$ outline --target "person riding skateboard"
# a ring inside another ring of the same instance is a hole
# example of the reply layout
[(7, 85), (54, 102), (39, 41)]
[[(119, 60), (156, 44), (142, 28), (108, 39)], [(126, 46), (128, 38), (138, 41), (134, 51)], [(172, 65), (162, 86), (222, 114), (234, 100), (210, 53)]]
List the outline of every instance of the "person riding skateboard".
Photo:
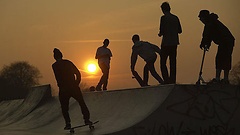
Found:
[(162, 79), (156, 71), (154, 65), (155, 62), (157, 58), (156, 52), (160, 54), (161, 52), (161, 51), (159, 47), (148, 42), (142, 41), (140, 41), (140, 39), (139, 35), (136, 34), (132, 36), (132, 42), (135, 44), (132, 46), (131, 63), (131, 71), (134, 77), (135, 69), (135, 67), (138, 55), (143, 59), (146, 63), (144, 67), (144, 75), (143, 80), (145, 85), (148, 85), (149, 72), (150, 70), (151, 75), (161, 84), (163, 84), (164, 83)]
[(53, 69), (56, 81), (59, 88), (59, 99), (61, 106), (63, 116), (65, 120), (65, 125), (64, 129), (67, 130), (71, 128), (71, 120), (68, 112), (69, 108), (69, 100), (72, 96), (79, 104), (83, 115), (84, 123), (91, 126), (92, 122), (88, 119), (90, 119), (90, 114), (87, 106), (86, 105), (84, 100), (79, 86), (81, 79), (81, 75), (79, 71), (75, 65), (70, 61), (65, 59), (62, 59), (63, 55), (59, 49), (55, 48), (53, 51), (56, 62), (52, 64), (52, 69)]

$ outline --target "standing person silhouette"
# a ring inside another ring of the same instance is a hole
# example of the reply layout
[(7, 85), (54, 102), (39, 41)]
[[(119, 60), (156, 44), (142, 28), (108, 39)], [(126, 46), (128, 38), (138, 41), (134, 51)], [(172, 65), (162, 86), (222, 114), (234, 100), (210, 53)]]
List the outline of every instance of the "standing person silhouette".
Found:
[[(180, 22), (177, 16), (172, 14), (170, 11), (171, 10), (170, 6), (168, 2), (163, 2), (161, 6), (162, 11), (164, 15), (160, 17), (160, 30), (158, 36), (161, 37), (162, 35), (161, 52), (160, 65), (162, 74), (164, 81), (165, 84), (175, 84), (176, 82), (176, 66), (177, 48), (179, 44), (179, 38), (178, 34), (182, 33), (182, 30)], [(166, 65), (167, 62), (167, 59), (169, 56), (170, 66), (170, 76)]]
[[(215, 60), (216, 76), (208, 83), (218, 83), (229, 84), (229, 78), (228, 78), (232, 63), (232, 55), (234, 44), (235, 39), (234, 37), (226, 26), (218, 20), (218, 15), (213, 13), (211, 13), (207, 10), (201, 10), (198, 17), (199, 17), (200, 21), (205, 25), (204, 28), (202, 36), (202, 40), (200, 46), (201, 49), (205, 49), (204, 48), (208, 50), (211, 45), (212, 40), (216, 45), (217, 43), (218, 47), (218, 48)], [(220, 80), (221, 70), (224, 70), (224, 79)]]
[(68, 112), (69, 110), (69, 100), (72, 96), (79, 104), (83, 115), (83, 117), (85, 124), (90, 125), (93, 123), (89, 120), (90, 118), (90, 114), (88, 109), (85, 103), (79, 86), (81, 79), (81, 75), (79, 71), (75, 65), (70, 61), (65, 59), (62, 59), (63, 56), (60, 50), (56, 48), (55, 48), (53, 52), (54, 54), (54, 59), (57, 61), (51, 65), (54, 72), (55, 77), (59, 88), (59, 98), (61, 106), (63, 116), (65, 120), (65, 125), (64, 129), (67, 130), (71, 128), (71, 120)]
[(161, 52), (160, 48), (159, 47), (148, 42), (140, 41), (140, 38), (138, 34), (132, 36), (132, 42), (135, 44), (132, 46), (131, 63), (131, 70), (134, 77), (135, 67), (137, 60), (138, 54), (146, 63), (144, 67), (144, 79), (143, 77), (144, 84), (148, 85), (148, 82), (149, 70), (151, 74), (160, 84), (163, 84), (163, 80), (162, 79), (156, 71), (154, 65), (155, 62), (157, 58), (156, 52), (160, 54)]
[(101, 78), (99, 82), (96, 87), (96, 90), (99, 91), (103, 90), (107, 90), (108, 81), (109, 75), (110, 66), (110, 62), (112, 55), (111, 50), (108, 48), (107, 48), (109, 44), (109, 39), (105, 39), (103, 42), (103, 45), (97, 49), (95, 57), (95, 59), (98, 59), (98, 64), (103, 74), (101, 77)]

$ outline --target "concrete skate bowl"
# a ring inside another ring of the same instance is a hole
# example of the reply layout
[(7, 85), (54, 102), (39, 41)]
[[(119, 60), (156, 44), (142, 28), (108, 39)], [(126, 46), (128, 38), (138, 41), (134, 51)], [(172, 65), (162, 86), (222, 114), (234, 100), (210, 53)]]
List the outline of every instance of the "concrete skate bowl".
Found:
[[(160, 104), (164, 101), (173, 88), (175, 86), (156, 86), (143, 88), (129, 89), (120, 90), (104, 92), (94, 92), (84, 93), (85, 102), (88, 106), (91, 113), (91, 121), (99, 120), (100, 122), (95, 125), (95, 130), (91, 132), (89, 130), (87, 127), (81, 128), (75, 130), (75, 134), (106, 134), (115, 132), (120, 131), (129, 127), (134, 126), (134, 124), (139, 122), (145, 118), (158, 108)], [(40, 101), (38, 100), (42, 97), (39, 91), (35, 91), (35, 95), (30, 94), (25, 100), (18, 100), (8, 101), (9, 105), (0, 108), (7, 108), (8, 115), (4, 116), (3, 120), (0, 123), (1, 124), (0, 131), (1, 134), (68, 134), (69, 132), (63, 130), (64, 125), (64, 121), (62, 117), (58, 97), (46, 98)], [(74, 99), (70, 99), (70, 108), (69, 112), (72, 120), (72, 125), (82, 124), (83, 122), (79, 105)]]
[(44, 85), (42, 86), (33, 87), (29, 92), (26, 98), (24, 99), (11, 100), (1, 101), (0, 104), (0, 130), (3, 129), (5, 129), (7, 127), (11, 129), (19, 129), (25, 126), (24, 125), (22, 122), (21, 126), (17, 126), (19, 122), (20, 122), (35, 110), (41, 103), (44, 99), (51, 97), (51, 92), (50, 85)]
[[(86, 127), (79, 128), (75, 130), (75, 134), (84, 135), (114, 134), (117, 135), (146, 135), (150, 134), (157, 135), (176, 135), (178, 134), (207, 135), (215, 133), (225, 133), (225, 135), (240, 135), (239, 131), (240, 119), (238, 114), (240, 114), (239, 105), (240, 93), (239, 86), (206, 86), (184, 85), (163, 85), (161, 86), (153, 86), (141, 88), (119, 90), (103, 92), (91, 92), (83, 94), (86, 104), (87, 104), (91, 114), (91, 120), (94, 121), (99, 120), (100, 122), (95, 125), (95, 130), (91, 131)], [(52, 135), (61, 135), (70, 134), (69, 131), (63, 131), (64, 121), (62, 117), (60, 105), (57, 97), (47, 98), (40, 98), (40, 94), (36, 92), (38, 96), (33, 95), (29, 95), (28, 99), (8, 101), (8, 106), (4, 103), (0, 103), (0, 109), (5, 109), (8, 115), (1, 111), (0, 122), (0, 134), (3, 135), (31, 135), (45, 134)], [(76, 101), (72, 99), (70, 101), (69, 111), (72, 121), (72, 125), (78, 125), (83, 123), (80, 107)], [(32, 108), (30, 109), (23, 109), (25, 108)]]
[(240, 97), (240, 86), (222, 85), (201, 86), (191, 85), (177, 85), (168, 96), (166, 100), (152, 113), (146, 118), (133, 126), (118, 132), (113, 133), (113, 135), (175, 135), (240, 135)]

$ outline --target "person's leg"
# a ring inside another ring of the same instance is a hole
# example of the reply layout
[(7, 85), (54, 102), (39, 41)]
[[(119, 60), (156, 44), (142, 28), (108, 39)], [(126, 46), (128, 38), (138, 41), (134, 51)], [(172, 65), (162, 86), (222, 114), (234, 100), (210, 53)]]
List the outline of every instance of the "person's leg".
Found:
[(108, 81), (109, 75), (109, 66), (108, 66), (104, 64), (102, 66), (103, 71), (102, 69), (103, 73), (103, 90), (107, 90)]
[(154, 60), (150, 61), (148, 61), (146, 65), (147, 65), (149, 70), (151, 74), (160, 84), (164, 84), (164, 82), (157, 72), (156, 71), (154, 65), (154, 64), (156, 60), (156, 57)]
[(104, 70), (101, 63), (100, 65), (99, 63), (99, 66), (103, 74), (102, 75), (96, 87), (97, 92), (98, 91), (101, 91), (102, 90), (102, 86), (104, 83)]
[(61, 105), (62, 113), (62, 114), (64, 118), (65, 122), (66, 125), (64, 129), (68, 129), (71, 128), (71, 122), (70, 117), (68, 112), (69, 110), (69, 101), (70, 97), (68, 93), (66, 92), (64, 91), (66, 90), (59, 89), (59, 100)]
[(149, 75), (149, 69), (147, 64), (145, 64), (143, 74), (143, 80), (144, 84), (148, 85)]
[(216, 56), (216, 80), (220, 80), (221, 75), (221, 71), (224, 70), (224, 80), (228, 80), (228, 78), (229, 72), (231, 68), (232, 54), (233, 48), (230, 43), (229, 46), (223, 45), (219, 45), (218, 48)]
[(229, 81), (229, 70), (224, 70), (224, 80)]
[(221, 73), (223, 65), (222, 67), (223, 64), (222, 61), (223, 63), (222, 59), (223, 61), (224, 51), (222, 46), (218, 46), (218, 48), (215, 60), (216, 66), (216, 74), (215, 79), (218, 81), (220, 81)]
[(223, 70), (219, 69), (216, 69), (216, 73), (215, 78), (217, 81), (220, 81), (221, 71)]
[(168, 70), (166, 65), (168, 56), (167, 48), (166, 47), (162, 47), (161, 50), (160, 65), (161, 69), (160, 67), (162, 74), (162, 78), (163, 76), (164, 83), (168, 84), (169, 82), (169, 75)]
[(169, 56), (170, 64), (170, 83), (174, 83), (175, 85), (176, 81), (176, 65), (177, 59), (176, 61), (177, 53), (177, 46), (171, 46), (171, 50), (169, 51), (171, 51)]
[(225, 54), (223, 62), (224, 78), (222, 81), (224, 84), (229, 84), (229, 71), (231, 70), (232, 64), (232, 55), (234, 43), (234, 41), (230, 41), (227, 45), (229, 45), (224, 48), (225, 52), (224, 54)]
[(77, 88), (74, 88), (72, 95), (73, 98), (79, 103), (83, 117), (84, 120), (86, 124), (89, 122), (91, 121), (89, 121), (90, 117), (90, 113), (86, 104), (83, 98), (82, 93), (79, 87), (75, 87)]
[(208, 84), (219, 83), (220, 83), (220, 80), (222, 68), (222, 57), (223, 55), (222, 54), (223, 50), (224, 49), (219, 46), (218, 47), (217, 54), (216, 53), (215, 62), (215, 70), (216, 68), (215, 79), (214, 77), (211, 81), (210, 80)]

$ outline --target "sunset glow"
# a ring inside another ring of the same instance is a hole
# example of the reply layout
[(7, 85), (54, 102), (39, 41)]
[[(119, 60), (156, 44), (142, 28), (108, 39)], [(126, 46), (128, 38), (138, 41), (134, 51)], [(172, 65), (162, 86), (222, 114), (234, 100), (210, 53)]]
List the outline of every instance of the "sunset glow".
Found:
[(95, 61), (89, 60), (91, 61), (87, 61), (85, 64), (85, 71), (90, 74), (94, 74), (97, 73), (98, 69), (97, 67), (98, 67), (97, 63)]
[[(102, 46), (102, 42), (106, 37), (111, 41), (108, 47), (111, 51), (113, 56), (110, 63), (109, 80), (108, 89), (124, 89), (128, 88), (139, 87), (139, 85), (135, 79), (132, 79), (132, 74), (130, 68), (130, 60), (133, 43), (131, 39), (133, 34), (139, 34), (142, 41), (146, 41), (161, 47), (162, 37), (158, 37), (160, 18), (163, 14), (160, 7), (163, 1), (153, 0), (125, 0), (117, 1), (111, 0), (93, 1), (77, 1), (79, 0), (68, 1), (64, 0), (36, 1), (27, 0), (28, 3), (15, 0), (0, 0), (0, 46), (1, 44), (0, 55), (1, 59), (0, 64), (1, 68), (15, 61), (26, 61), (40, 70), (41, 74), (40, 84), (50, 83), (55, 90), (54, 95), (58, 94), (58, 87), (51, 66), (55, 61), (53, 57), (53, 49), (58, 48), (63, 54), (63, 58), (72, 61), (81, 73), (82, 82), (90, 86), (98, 83), (101, 77), (102, 72), (98, 65), (98, 61), (95, 56), (98, 47)], [(177, 53), (177, 83), (182, 84), (195, 83), (199, 73), (203, 51), (199, 47), (201, 40), (204, 26), (198, 17), (199, 11), (203, 9), (207, 9), (211, 12), (218, 14), (220, 21), (227, 26), (236, 39), (232, 57), (232, 67), (240, 60), (239, 54), (240, 48), (240, 15), (239, 0), (224, 0), (218, 1), (200, 0), (196, 1), (186, 0), (168, 0), (171, 7), (171, 12), (179, 17), (183, 32), (179, 36), (180, 43)], [(211, 49), (206, 54), (206, 58), (204, 62), (203, 76), (205, 80), (211, 80), (215, 75), (215, 57), (218, 47), (212, 42)], [(142, 76), (145, 62), (139, 56), (135, 67), (137, 72)], [(159, 54), (155, 63), (155, 67), (159, 75), (162, 76), (160, 64), (160, 57)], [(149, 76), (149, 84), (154, 85), (158, 83), (153, 77)], [(96, 65), (96, 69), (89, 65), (92, 63)]]
[(95, 64), (91, 63), (92, 64), (89, 64), (87, 68), (89, 72), (93, 73), (96, 72), (96, 68), (97, 69)]

